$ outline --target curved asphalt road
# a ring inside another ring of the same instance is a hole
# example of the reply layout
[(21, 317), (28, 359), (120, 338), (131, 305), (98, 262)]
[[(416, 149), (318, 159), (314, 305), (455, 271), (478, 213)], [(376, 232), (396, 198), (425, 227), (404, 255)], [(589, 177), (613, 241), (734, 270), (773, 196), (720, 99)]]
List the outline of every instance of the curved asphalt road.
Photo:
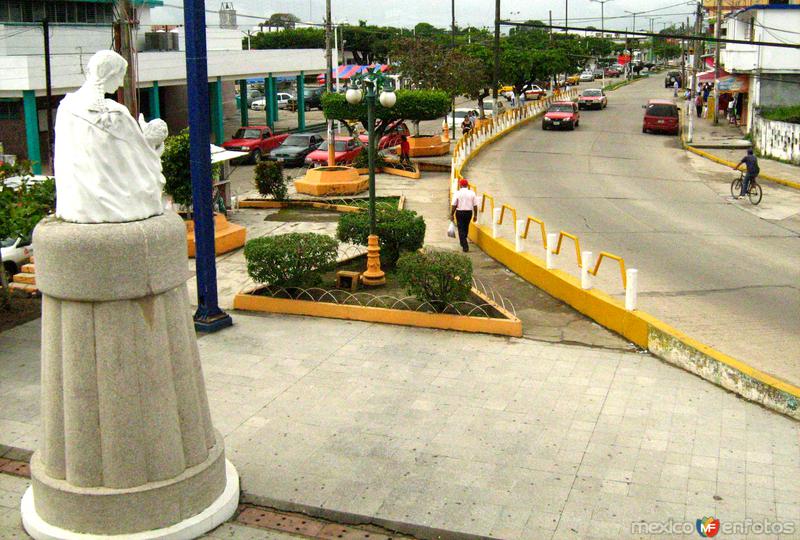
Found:
[[(564, 230), (579, 235), (583, 250), (612, 252), (624, 257), (629, 268), (639, 268), (639, 308), (658, 317), (699, 340), (795, 385), (800, 383), (800, 194), (792, 190), (764, 185), (764, 201), (756, 209), (747, 202), (730, 200), (729, 185), (733, 171), (683, 151), (676, 137), (641, 133), (642, 105), (648, 98), (671, 97), (672, 91), (663, 88), (663, 77), (656, 76), (609, 93), (609, 107), (602, 111), (583, 111), (579, 128), (572, 132), (542, 131), (538, 120), (486, 148), (464, 174), (498, 201), (514, 205), (522, 217), (529, 214), (544, 219), (550, 232)], [(623, 296), (618, 269), (604, 262), (595, 285), (614, 295)], [(576, 275), (574, 252), (567, 244), (558, 258), (558, 266)], [(544, 252), (531, 241), (529, 251), (542, 256)]]

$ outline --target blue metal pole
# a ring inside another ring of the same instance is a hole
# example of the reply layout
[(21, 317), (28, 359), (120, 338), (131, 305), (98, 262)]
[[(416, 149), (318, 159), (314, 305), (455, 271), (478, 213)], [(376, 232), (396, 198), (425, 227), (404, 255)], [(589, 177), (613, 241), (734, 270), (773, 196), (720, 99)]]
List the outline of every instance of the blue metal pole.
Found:
[(155, 118), (161, 118), (160, 107), (159, 85), (158, 81), (154, 81), (149, 95), (150, 99), (150, 112), (151, 120)]
[(273, 117), (272, 115), (273, 123), (273, 129), (275, 124), (279, 118), (278, 100), (277, 95), (277, 81), (274, 76), (270, 75), (270, 93), (272, 100), (272, 105)]
[(248, 117), (249, 109), (247, 101), (248, 95), (247, 79), (243, 79), (239, 81), (240, 108), (241, 124), (244, 127), (248, 126)]
[(298, 129), (301, 131), (305, 130), (305, 111), (304, 88), (304, 73), (302, 72), (297, 77), (297, 95), (296, 99), (298, 119)]
[(231, 325), (233, 319), (219, 308), (216, 277), (210, 153), (210, 116), (205, 21), (205, 0), (184, 0), (184, 9), (188, 103), (192, 104), (189, 120), (190, 146), (190, 171), (192, 182), (193, 213), (196, 248), (196, 271), (198, 308), (194, 316), (195, 328), (199, 331), (213, 332)]

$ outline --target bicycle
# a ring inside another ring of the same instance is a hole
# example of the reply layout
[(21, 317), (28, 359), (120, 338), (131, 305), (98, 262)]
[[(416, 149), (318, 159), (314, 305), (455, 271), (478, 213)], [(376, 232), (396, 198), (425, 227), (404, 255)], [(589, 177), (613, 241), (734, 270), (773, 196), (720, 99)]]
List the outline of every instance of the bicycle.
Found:
[[(756, 178), (751, 179), (747, 195), (749, 200), (753, 205), (757, 205), (761, 202), (763, 193), (761, 187), (758, 183)], [(744, 171), (740, 171), (740, 176), (732, 181), (730, 187), (731, 195), (734, 199), (739, 197), (740, 195), (745, 173)]]

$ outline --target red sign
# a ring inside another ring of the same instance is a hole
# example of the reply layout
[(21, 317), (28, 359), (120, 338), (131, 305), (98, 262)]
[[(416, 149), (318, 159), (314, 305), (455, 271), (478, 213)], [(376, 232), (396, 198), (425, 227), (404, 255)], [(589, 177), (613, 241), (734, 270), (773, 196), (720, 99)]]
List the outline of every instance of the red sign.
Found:
[(623, 55), (618, 55), (618, 63), (621, 65), (625, 65), (631, 61), (631, 56), (622, 54)]

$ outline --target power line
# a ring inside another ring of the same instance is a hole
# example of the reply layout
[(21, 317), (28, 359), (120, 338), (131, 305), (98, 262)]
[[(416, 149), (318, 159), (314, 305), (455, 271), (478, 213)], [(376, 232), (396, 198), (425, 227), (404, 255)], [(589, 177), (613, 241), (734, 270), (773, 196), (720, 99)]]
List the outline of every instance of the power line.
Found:
[[(702, 35), (698, 36), (690, 33), (678, 34), (661, 34), (649, 32), (644, 32), (625, 30), (605, 30), (606, 33), (619, 34), (630, 36), (653, 37), (667, 39), (697, 39), (713, 43), (731, 43), (762, 46), (797, 49), (800, 49), (800, 44), (794, 43), (755, 41), (711, 37)], [(540, 23), (520, 23), (505, 20), (501, 21), (501, 25), (523, 27), (531, 27), (543, 29), (550, 28), (558, 30), (583, 32), (593, 30), (582, 27), (572, 27), (556, 25), (548, 25)]]

